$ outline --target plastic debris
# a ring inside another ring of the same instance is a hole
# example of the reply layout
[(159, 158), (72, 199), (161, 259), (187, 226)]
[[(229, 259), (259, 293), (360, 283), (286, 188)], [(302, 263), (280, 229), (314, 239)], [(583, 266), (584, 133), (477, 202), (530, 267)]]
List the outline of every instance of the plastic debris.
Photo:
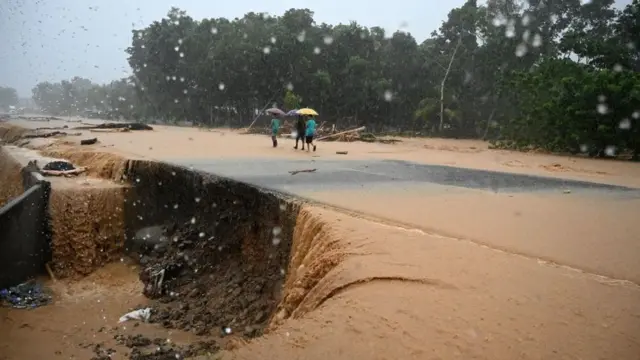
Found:
[(4, 305), (19, 309), (31, 309), (46, 305), (52, 301), (52, 297), (47, 292), (42, 285), (34, 281), (30, 281), (7, 289), (0, 290), (0, 302)]
[(121, 323), (125, 322), (129, 320), (140, 320), (146, 322), (149, 320), (151, 313), (151, 308), (143, 308), (145, 309), (140, 309), (129, 312), (124, 315), (119, 319), (119, 323)]

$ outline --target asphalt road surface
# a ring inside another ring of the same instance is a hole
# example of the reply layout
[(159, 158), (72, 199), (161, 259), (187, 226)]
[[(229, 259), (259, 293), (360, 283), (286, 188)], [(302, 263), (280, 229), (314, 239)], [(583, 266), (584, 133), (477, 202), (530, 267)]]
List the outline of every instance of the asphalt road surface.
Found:
[[(640, 189), (635, 189), (612, 185), (545, 177), (469, 169), (437, 165), (427, 165), (395, 160), (355, 160), (349, 161), (327, 160), (288, 160), (266, 158), (262, 159), (209, 160), (177, 159), (169, 162), (179, 165), (271, 189), (289, 192), (294, 194), (307, 192), (311, 190), (324, 191), (335, 189), (359, 189), (378, 188), (387, 186), (398, 187), (418, 186), (422, 187), (435, 186), (457, 187), (507, 193), (524, 192), (594, 192), (640, 198)], [(293, 175), (290, 171), (315, 169), (313, 173), (303, 172)]]

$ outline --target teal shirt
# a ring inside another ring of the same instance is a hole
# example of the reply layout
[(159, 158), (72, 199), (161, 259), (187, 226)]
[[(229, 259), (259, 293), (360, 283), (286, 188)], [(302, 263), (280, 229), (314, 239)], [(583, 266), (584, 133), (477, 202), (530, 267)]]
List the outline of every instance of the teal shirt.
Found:
[(315, 133), (316, 127), (316, 123), (314, 119), (312, 118), (311, 118), (307, 121), (306, 126), (306, 131), (305, 135), (308, 136), (313, 136)]
[(272, 132), (275, 133), (279, 130), (280, 124), (279, 119), (275, 118), (273, 118), (271, 122), (271, 124)]

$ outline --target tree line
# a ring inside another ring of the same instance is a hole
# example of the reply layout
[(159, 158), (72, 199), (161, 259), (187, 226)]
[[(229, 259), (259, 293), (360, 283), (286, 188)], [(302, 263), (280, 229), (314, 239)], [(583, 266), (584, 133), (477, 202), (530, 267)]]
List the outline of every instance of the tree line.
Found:
[(640, 155), (640, 25), (640, 0), (635, 0), (621, 11), (613, 7), (613, 0), (564, 0), (490, 0), (481, 6), (474, 0), (468, 0), (462, 7), (452, 9), (439, 28), (421, 43), (407, 32), (386, 33), (381, 27), (364, 27), (356, 23), (334, 25), (314, 22), (312, 10), (292, 9), (279, 16), (251, 12), (237, 19), (215, 18), (196, 20), (178, 8), (171, 8), (166, 17), (132, 33), (132, 45), (126, 50), (133, 75), (106, 85), (94, 85), (84, 79), (39, 84), (33, 89), (34, 100), (44, 110), (60, 113), (72, 113), (87, 109), (108, 112), (111, 116), (138, 119), (190, 120), (207, 126), (246, 126), (260, 110), (274, 105), (286, 109), (312, 106), (324, 119), (341, 127), (363, 125), (372, 131), (403, 132), (426, 135), (490, 139), (503, 148), (539, 148), (557, 152), (584, 153), (594, 156)]
[(14, 88), (8, 87), (0, 86), (0, 110), (4, 111), (8, 111), (9, 107), (18, 105), (19, 100), (17, 92)]

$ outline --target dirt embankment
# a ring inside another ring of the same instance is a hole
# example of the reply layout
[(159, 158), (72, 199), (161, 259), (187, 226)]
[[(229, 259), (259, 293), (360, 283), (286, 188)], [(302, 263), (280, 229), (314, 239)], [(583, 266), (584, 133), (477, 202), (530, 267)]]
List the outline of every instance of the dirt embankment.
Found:
[(24, 188), (23, 183), (20, 164), (12, 160), (11, 157), (0, 148), (0, 207), (1, 207), (24, 192)]

